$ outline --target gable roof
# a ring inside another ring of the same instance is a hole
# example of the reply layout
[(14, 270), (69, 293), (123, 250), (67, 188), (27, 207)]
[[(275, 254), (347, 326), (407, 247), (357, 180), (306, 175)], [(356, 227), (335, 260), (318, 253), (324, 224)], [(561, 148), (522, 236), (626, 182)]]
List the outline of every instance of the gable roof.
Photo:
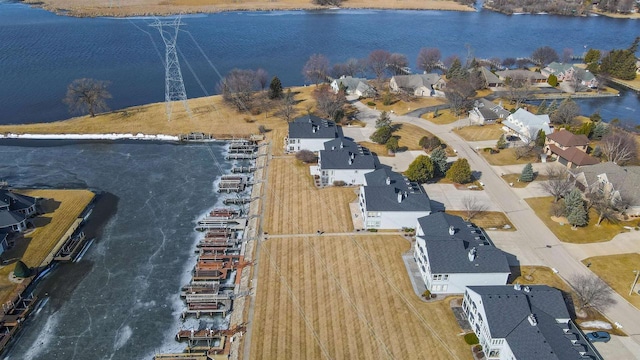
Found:
[(629, 201), (630, 205), (635, 206), (640, 205), (640, 166), (628, 166), (622, 167), (612, 162), (605, 162), (581, 167), (580, 170), (575, 172), (575, 175), (583, 174), (588, 187), (598, 182), (598, 175), (606, 174), (607, 179), (613, 186), (615, 190), (619, 191), (622, 198)]
[[(508, 116), (506, 120), (501, 124), (517, 132), (522, 135), (529, 136), (532, 140), (536, 137), (541, 128), (545, 134), (551, 134), (550, 119), (548, 115), (535, 115), (520, 107), (516, 112)], [(526, 134), (527, 131), (530, 134)]]
[(12, 211), (0, 211), (0, 228), (4, 228), (12, 226), (18, 224), (22, 222), (26, 219), (26, 216), (20, 213), (19, 213)]
[(502, 107), (500, 104), (496, 104), (489, 100), (484, 98), (481, 98), (474, 101), (474, 110), (478, 109), (477, 110), (482, 116), (486, 120), (495, 120), (501, 118), (507, 118), (510, 114), (510, 112)]
[(439, 74), (433, 73), (428, 74), (423, 74), (401, 75), (397, 75), (392, 78), (396, 83), (399, 88), (406, 88), (414, 90), (423, 86), (432, 89), (432, 86), (438, 82), (441, 78)]
[(321, 139), (332, 139), (338, 137), (338, 131), (335, 122), (312, 115), (306, 115), (295, 119), (289, 123), (289, 138), (298, 138)]
[[(505, 254), (493, 245), (486, 233), (474, 225), (465, 221), (460, 217), (440, 212), (436, 212), (424, 217), (419, 218), (418, 222), (425, 235), (418, 236), (425, 241), (430, 266), (432, 273), (510, 273), (510, 268)], [(450, 235), (449, 228), (453, 228), (454, 234)], [(474, 256), (469, 256), (472, 251)]]
[(551, 62), (544, 70), (547, 72), (555, 75), (565, 73), (571, 70), (577, 74), (580, 74), (581, 79), (585, 81), (590, 81), (596, 78), (592, 73), (587, 70), (577, 67), (573, 64), (555, 62)]
[(503, 81), (499, 79), (499, 77), (493, 73), (486, 67), (483, 66), (479, 68), (480, 73), (481, 73), (485, 80), (487, 85), (492, 84), (499, 84), (503, 83)]
[(345, 76), (334, 80), (338, 87), (343, 86), (349, 91), (354, 91), (358, 90), (363, 93), (374, 89), (367, 83), (367, 79), (363, 78), (356, 78), (349, 76)]
[(514, 70), (507, 70), (497, 71), (496, 74), (502, 79), (510, 78), (519, 77), (535, 80), (546, 80), (546, 78), (540, 73), (527, 70), (518, 69)]
[(18, 194), (6, 189), (0, 189), (0, 207), (4, 207), (8, 206), (9, 210), (16, 211), (26, 209), (32, 206), (36, 203), (36, 198), (20, 194)]
[(572, 132), (562, 129), (559, 130), (561, 131), (557, 131), (548, 135), (547, 138), (556, 142), (562, 146), (568, 147), (579, 146), (584, 146), (589, 144), (589, 140), (586, 136), (582, 134), (578, 135), (572, 133)]
[(553, 144), (549, 144), (549, 149), (560, 157), (577, 166), (581, 166), (599, 164), (600, 160), (589, 155), (585, 152), (575, 147), (571, 147), (567, 149), (563, 149)]
[[(400, 174), (392, 171), (386, 166), (364, 175), (366, 184), (363, 188), (365, 195), (366, 211), (405, 211), (407, 212), (420, 211), (430, 212), (431, 208), (429, 197), (419, 185), (411, 182)], [(386, 183), (389, 178), (389, 184)]]
[(363, 169), (372, 170), (376, 168), (376, 160), (375, 156), (371, 155), (367, 149), (366, 151), (354, 142), (343, 138), (338, 138), (324, 143), (326, 150), (319, 151), (319, 158), (320, 168), (324, 170), (329, 169), (354, 169), (352, 170)]

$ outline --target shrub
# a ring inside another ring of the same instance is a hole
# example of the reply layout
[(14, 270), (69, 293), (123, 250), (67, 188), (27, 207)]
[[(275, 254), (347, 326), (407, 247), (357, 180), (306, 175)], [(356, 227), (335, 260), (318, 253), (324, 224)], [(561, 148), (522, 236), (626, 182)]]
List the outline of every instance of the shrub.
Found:
[(333, 186), (339, 186), (337, 187), (344, 186), (347, 184), (345, 182), (340, 180), (337, 180), (333, 182)]
[(376, 106), (376, 103), (371, 101), (370, 101), (366, 103), (368, 104), (366, 105), (371, 106)]
[(556, 87), (558, 85), (558, 81), (557, 77), (553, 74), (551, 74), (548, 78), (548, 84), (552, 86), (552, 87)]
[(369, 229), (366, 231), (371, 232), (378, 232), (378, 230), (376, 229)]
[(391, 138), (392, 134), (392, 130), (390, 126), (385, 126), (377, 129), (370, 137), (371, 140), (376, 143), (381, 144), (386, 144), (389, 139)]
[(449, 169), (446, 174), (446, 178), (456, 183), (463, 184), (470, 182), (472, 179), (472, 175), (469, 163), (466, 158), (462, 158), (455, 161)]
[(309, 150), (303, 150), (305, 149), (298, 151), (295, 156), (297, 160), (301, 161), (305, 163), (311, 163), (316, 161), (316, 155), (312, 152)]
[(475, 333), (471, 332), (464, 335), (464, 339), (467, 344), (470, 345), (475, 345), (479, 343), (479, 340)]
[(489, 147), (487, 147), (482, 150), (486, 153), (491, 153), (493, 149)]
[(383, 96), (383, 105), (387, 106), (392, 104), (393, 103), (393, 99), (392, 95), (388, 92), (386, 92)]
[(398, 137), (392, 136), (385, 144), (386, 149), (394, 153), (397, 152), (399, 148)]
[(425, 290), (422, 295), (423, 297), (428, 299), (431, 298), (431, 294), (432, 295), (430, 291), (429, 290)]

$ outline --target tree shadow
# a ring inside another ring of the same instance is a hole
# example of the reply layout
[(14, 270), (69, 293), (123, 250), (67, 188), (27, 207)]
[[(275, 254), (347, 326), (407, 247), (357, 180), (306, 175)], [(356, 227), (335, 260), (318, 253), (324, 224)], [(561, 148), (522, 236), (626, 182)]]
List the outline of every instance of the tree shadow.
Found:
[(50, 199), (42, 199), (38, 201), (38, 206), (40, 215), (41, 214), (51, 213), (53, 212), (59, 208), (61, 204), (62, 203), (53, 199), (49, 198)]

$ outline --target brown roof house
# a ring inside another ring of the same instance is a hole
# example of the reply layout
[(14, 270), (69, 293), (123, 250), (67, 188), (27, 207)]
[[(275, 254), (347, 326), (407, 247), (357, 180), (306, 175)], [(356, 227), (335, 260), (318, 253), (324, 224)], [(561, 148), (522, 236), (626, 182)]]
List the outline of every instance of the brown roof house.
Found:
[(547, 135), (545, 142), (545, 154), (556, 157), (558, 162), (570, 168), (574, 168), (582, 166), (598, 164), (599, 160), (587, 154), (587, 150), (589, 141), (585, 135), (576, 135), (562, 128), (561, 130)]

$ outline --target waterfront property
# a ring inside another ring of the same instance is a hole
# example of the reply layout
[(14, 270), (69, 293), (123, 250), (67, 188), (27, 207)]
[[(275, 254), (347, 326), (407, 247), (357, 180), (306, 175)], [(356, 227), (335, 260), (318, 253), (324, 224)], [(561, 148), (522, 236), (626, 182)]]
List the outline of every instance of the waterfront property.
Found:
[(513, 135), (519, 137), (522, 141), (527, 142), (535, 141), (540, 130), (541, 130), (547, 135), (553, 131), (550, 125), (550, 120), (549, 115), (536, 115), (520, 107), (515, 113), (509, 115), (506, 120), (502, 122), (502, 130), (508, 135)]
[(415, 96), (423, 97), (444, 96), (443, 91), (446, 86), (446, 82), (441, 75), (434, 73), (428, 74), (397, 75), (392, 77), (389, 83), (389, 88), (394, 92), (404, 91)]
[(461, 217), (440, 212), (436, 213), (417, 219), (416, 238), (413, 254), (426, 287), (432, 294), (463, 294), (466, 286), (477, 285), (505, 285), (511, 272), (505, 253), (494, 246), (487, 234), (480, 228), (468, 222), (464, 221)]
[(366, 78), (356, 78), (349, 76), (344, 76), (333, 80), (330, 85), (333, 91), (336, 93), (342, 88), (344, 88), (347, 95), (356, 95), (360, 97), (372, 97), (376, 95), (376, 91), (373, 87), (369, 85)]
[(375, 170), (378, 162), (376, 157), (370, 153), (368, 149), (364, 148), (352, 141), (344, 138), (338, 138), (324, 143), (325, 150), (319, 151), (318, 161), (318, 165), (310, 167), (311, 175), (320, 179), (320, 186), (339, 185), (362, 185), (365, 181), (365, 174), (369, 173)]
[(541, 74), (547, 78), (552, 74), (556, 76), (558, 81), (572, 83), (576, 86), (582, 86), (592, 88), (598, 88), (598, 82), (593, 74), (587, 70), (577, 67), (573, 64), (562, 63), (556, 62), (552, 62), (541, 70)]
[(573, 168), (586, 165), (593, 165), (601, 162), (597, 159), (587, 154), (587, 151), (589, 140), (585, 135), (576, 135), (564, 129), (560, 129), (560, 130), (547, 135), (545, 139), (545, 146), (544, 150), (546, 154), (556, 157), (558, 162), (570, 168)]
[(517, 69), (515, 70), (507, 70), (497, 71), (495, 73), (498, 77), (500, 81), (505, 82), (515, 79), (523, 79), (528, 81), (531, 85), (538, 86), (547, 86), (547, 78), (540, 73), (528, 70)]
[(490, 71), (487, 67), (483, 66), (478, 68), (484, 80), (487, 87), (488, 88), (492, 90), (501, 90), (498, 88), (501, 88), (505, 86), (504, 81), (500, 79), (497, 75)]
[(603, 359), (573, 322), (561, 291), (545, 285), (537, 285), (521, 286), (516, 284), (501, 286), (471, 286), (466, 289), (463, 302), (463, 310), (488, 359), (505, 360), (572, 360)]
[(288, 126), (288, 135), (285, 139), (285, 148), (287, 152), (296, 152), (302, 150), (307, 150), (317, 152), (324, 149), (324, 143), (339, 137), (341, 137), (341, 131), (334, 121), (325, 119), (312, 115), (307, 115), (294, 119)]
[(491, 124), (495, 123), (497, 121), (502, 120), (506, 118), (510, 115), (509, 111), (503, 108), (501, 104), (496, 104), (486, 99), (482, 98), (474, 101), (474, 105), (473, 109), (469, 111), (469, 119), (472, 123), (480, 125)]
[(365, 175), (365, 184), (359, 188), (359, 207), (365, 229), (398, 229), (414, 227), (418, 218), (429, 215), (432, 211), (429, 197), (419, 184), (411, 182), (401, 174), (392, 171), (387, 167), (383, 167)]
[(25, 231), (27, 228), (27, 220), (36, 213), (36, 207), (37, 199), (32, 197), (16, 193), (10, 190), (4, 189), (0, 189), (0, 232), (11, 233), (19, 233)]

